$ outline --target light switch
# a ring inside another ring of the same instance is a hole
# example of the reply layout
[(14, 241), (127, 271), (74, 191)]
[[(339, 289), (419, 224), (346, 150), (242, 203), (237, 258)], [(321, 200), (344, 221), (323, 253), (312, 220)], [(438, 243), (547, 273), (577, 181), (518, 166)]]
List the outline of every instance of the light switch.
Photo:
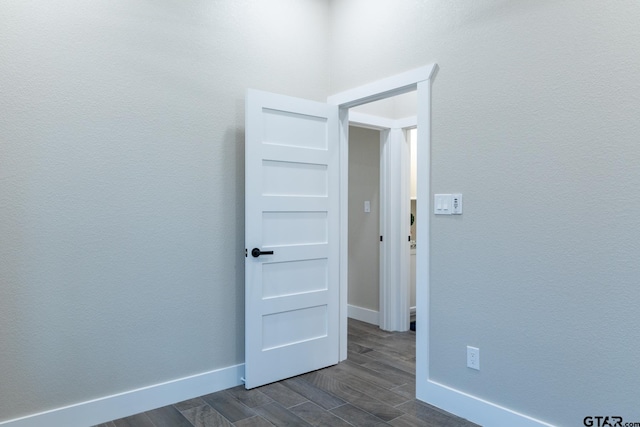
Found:
[(455, 194), (434, 194), (434, 214), (443, 215), (462, 215), (462, 194), (457, 193)]
[(450, 210), (452, 198), (451, 194), (434, 194), (434, 214), (447, 215), (451, 215), (451, 208)]
[(365, 213), (369, 213), (371, 212), (371, 208), (370, 201), (364, 201), (364, 211)]

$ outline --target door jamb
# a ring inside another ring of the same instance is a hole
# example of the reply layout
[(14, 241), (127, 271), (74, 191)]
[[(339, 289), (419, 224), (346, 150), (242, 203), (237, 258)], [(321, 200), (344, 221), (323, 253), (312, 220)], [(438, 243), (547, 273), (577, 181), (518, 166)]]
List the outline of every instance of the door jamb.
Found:
[[(348, 265), (348, 146), (349, 108), (416, 90), (418, 99), (417, 114), (417, 126), (421, 129), (418, 133), (417, 150), (417, 209), (421, 212), (430, 212), (430, 181), (431, 113), (431, 83), (437, 72), (438, 66), (434, 63), (330, 96), (326, 102), (339, 106), (340, 203), (340, 361), (347, 359), (347, 299)], [(430, 233), (428, 216), (424, 215), (424, 219), (416, 230), (416, 237), (421, 243), (416, 252), (416, 305), (417, 309), (416, 326), (416, 397), (422, 400), (426, 400), (425, 394), (429, 376), (429, 355), (428, 351), (429, 335), (429, 253)]]

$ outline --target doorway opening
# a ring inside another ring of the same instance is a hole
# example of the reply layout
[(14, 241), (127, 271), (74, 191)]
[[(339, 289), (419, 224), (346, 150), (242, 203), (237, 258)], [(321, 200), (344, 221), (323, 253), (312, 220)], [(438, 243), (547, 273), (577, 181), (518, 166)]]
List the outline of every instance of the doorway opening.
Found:
[[(415, 301), (416, 197), (416, 113), (417, 95), (416, 90), (363, 105), (349, 110), (349, 246), (348, 317), (375, 325), (386, 331), (401, 331), (414, 330), (416, 305)], [(395, 286), (390, 286), (388, 282), (394, 282)]]
[[(428, 212), (430, 193), (431, 84), (438, 68), (436, 64), (432, 64), (374, 82), (328, 97), (328, 103), (339, 106), (340, 133), (339, 137), (340, 153), (340, 220), (341, 227), (340, 236), (340, 360), (346, 360), (347, 354), (348, 272), (349, 268), (348, 251), (348, 153), (349, 109), (370, 102), (413, 91), (417, 91), (416, 126), (421, 129), (417, 142), (417, 198), (416, 209), (422, 212)], [(416, 398), (427, 401), (429, 382), (429, 305), (428, 301), (429, 289), (429, 220), (423, 220), (416, 228), (416, 239), (424, 243), (416, 248), (416, 305), (417, 309), (416, 324)]]

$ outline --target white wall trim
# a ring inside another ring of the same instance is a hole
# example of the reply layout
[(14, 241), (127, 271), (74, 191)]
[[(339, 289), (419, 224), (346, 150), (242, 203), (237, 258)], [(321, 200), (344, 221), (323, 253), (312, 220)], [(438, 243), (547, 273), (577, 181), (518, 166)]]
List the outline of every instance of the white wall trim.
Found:
[(384, 237), (381, 247), (385, 255), (380, 263), (386, 267), (382, 271), (380, 283), (380, 328), (387, 331), (409, 331), (409, 266), (410, 260), (406, 238), (410, 226), (409, 221), (410, 203), (408, 183), (408, 173), (409, 151), (403, 130), (395, 127), (381, 133), (383, 147), (382, 156), (383, 164), (381, 176), (381, 203), (386, 208), (381, 210), (381, 233)]
[(374, 310), (352, 305), (348, 305), (348, 317), (371, 324), (375, 325), (379, 325), (379, 312)]
[[(341, 206), (340, 219), (340, 326), (340, 361), (347, 359), (347, 316), (348, 310), (347, 301), (348, 265), (348, 208), (348, 165), (349, 161), (348, 150), (349, 108), (363, 104), (416, 90), (418, 91), (418, 116), (415, 122), (424, 125), (426, 129), (430, 129), (430, 91), (424, 91), (425, 84), (430, 85), (431, 81), (438, 71), (438, 64), (433, 63), (400, 74), (363, 85), (328, 97), (327, 103), (339, 106), (340, 184), (340, 202)], [(424, 282), (417, 283), (417, 287), (424, 286), (428, 296), (428, 269), (422, 268)], [(426, 100), (425, 94), (429, 97), (428, 109), (421, 108), (420, 99)], [(424, 133), (422, 139), (426, 140), (426, 146), (430, 147), (430, 131)], [(420, 239), (424, 242), (428, 242), (428, 230)], [(430, 185), (428, 180), (424, 191), (429, 194)], [(428, 368), (426, 376), (419, 376), (416, 378), (428, 378)], [(422, 172), (429, 177), (429, 170)], [(424, 356), (425, 351), (416, 351)], [(418, 271), (417, 280), (421, 279)], [(423, 345), (428, 346), (428, 339)], [(426, 323), (421, 327), (428, 328)]]
[(387, 219), (394, 208), (391, 204), (389, 176), (390, 174), (390, 162), (391, 150), (389, 142), (391, 129), (384, 129), (379, 132), (380, 136), (380, 152), (379, 195), (380, 199), (379, 210), (379, 231), (383, 239), (379, 244), (379, 299), (378, 310), (379, 308), (378, 323), (379, 326), (385, 326), (385, 318), (388, 304), (386, 300), (388, 292), (387, 289), (389, 284), (396, 282), (391, 282), (392, 256), (389, 243), (390, 239), (390, 223)]
[[(429, 355), (430, 331), (430, 244), (431, 240), (430, 231), (430, 217), (421, 220), (416, 227), (416, 241), (421, 242), (416, 248), (416, 385), (416, 399), (431, 403), (427, 394), (429, 379), (430, 360)], [(417, 88), (418, 101), (417, 110), (417, 126), (418, 126), (416, 151), (417, 163), (417, 197), (416, 204), (417, 212), (430, 212), (431, 170), (431, 88), (432, 80), (418, 83)]]
[(509, 427), (513, 426), (526, 427), (553, 427), (553, 425), (479, 398), (444, 385), (431, 380), (426, 382), (425, 393), (425, 398), (428, 403), (446, 411), (457, 415), (475, 423), (482, 425), (500, 427)]
[(373, 82), (345, 91), (338, 93), (328, 97), (328, 103), (339, 106), (346, 109), (367, 103), (406, 93), (416, 89), (417, 83), (431, 79), (434, 74), (437, 70), (437, 64), (431, 64), (398, 74), (394, 76)]
[(84, 427), (98, 424), (132, 415), (233, 387), (241, 384), (240, 378), (244, 376), (244, 363), (194, 375), (149, 386), (83, 402), (11, 420), (0, 422), (0, 426), (7, 427), (38, 427), (47, 426)]

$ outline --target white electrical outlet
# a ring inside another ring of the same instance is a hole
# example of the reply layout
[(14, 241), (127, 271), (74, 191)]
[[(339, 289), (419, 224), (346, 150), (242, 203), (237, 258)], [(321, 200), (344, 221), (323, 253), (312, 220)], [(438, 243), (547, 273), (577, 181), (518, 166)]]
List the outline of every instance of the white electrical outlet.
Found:
[(478, 370), (480, 370), (479, 350), (480, 349), (475, 347), (467, 346), (467, 367)]

